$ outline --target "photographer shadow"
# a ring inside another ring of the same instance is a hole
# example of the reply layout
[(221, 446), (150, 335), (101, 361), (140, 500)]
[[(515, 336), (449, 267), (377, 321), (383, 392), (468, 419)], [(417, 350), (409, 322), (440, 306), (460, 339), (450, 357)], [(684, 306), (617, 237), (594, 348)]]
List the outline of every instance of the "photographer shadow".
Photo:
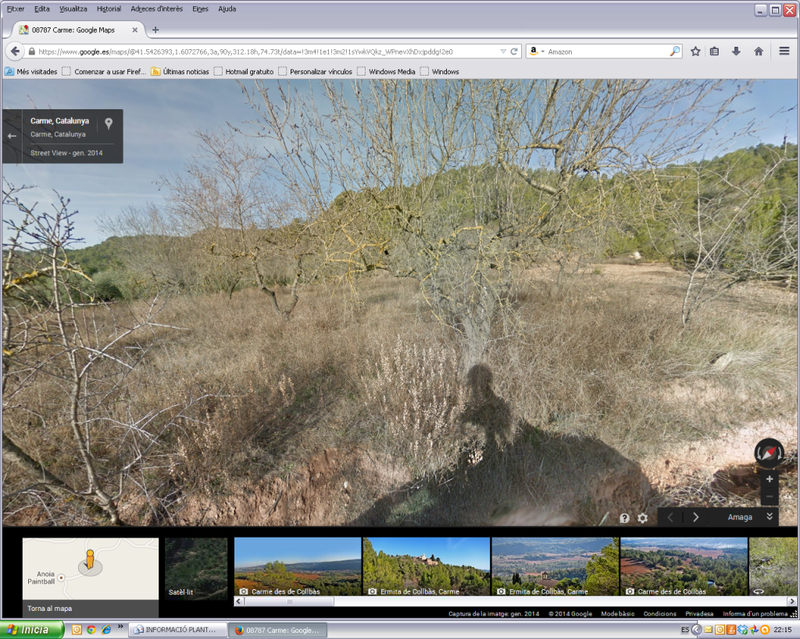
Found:
[(352, 525), (449, 526), (522, 525), (531, 526), (554, 525), (595, 525), (616, 523), (620, 513), (648, 513), (650, 522), (655, 522), (652, 488), (638, 465), (599, 439), (579, 433), (568, 434), (533, 425), (524, 420), (515, 421), (509, 403), (494, 392), (491, 369), (480, 363), (471, 369), (468, 376), (470, 398), (458, 421), (462, 429), (473, 428), (482, 430), (484, 443), (481, 449), (464, 451), (451, 472), (423, 483), (411, 483), (392, 495), (379, 500)]

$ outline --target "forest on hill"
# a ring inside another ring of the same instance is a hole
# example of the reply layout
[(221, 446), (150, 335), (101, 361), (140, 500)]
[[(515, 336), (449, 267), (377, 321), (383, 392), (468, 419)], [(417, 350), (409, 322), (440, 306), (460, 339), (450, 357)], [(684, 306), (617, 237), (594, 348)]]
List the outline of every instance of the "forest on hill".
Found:
[[(697, 246), (698, 230), (723, 243), (701, 270), (720, 269), (739, 279), (793, 280), (797, 269), (796, 223), (797, 217), (797, 144), (786, 143), (782, 148), (767, 144), (739, 150), (711, 159), (668, 166), (652, 174), (607, 175), (605, 188), (615, 190), (613, 205), (583, 233), (591, 236), (593, 259), (625, 257), (637, 252), (644, 260), (665, 262), (681, 269), (693, 268), (705, 247)], [(143, 231), (137, 235), (109, 238), (98, 245), (68, 250), (69, 259), (93, 279), (82, 286), (100, 299), (136, 299), (166, 288), (179, 292), (198, 294), (222, 291), (228, 293), (257, 285), (258, 278), (247, 273), (247, 265), (242, 256), (231, 260), (232, 248), (245, 237), (244, 245), (281, 244), (304, 246), (306, 251), (314, 250), (298, 219), (274, 229), (261, 229), (253, 225), (243, 228), (198, 229), (186, 234), (158, 234), (154, 231), (183, 228), (163, 218), (151, 226), (129, 220), (121, 229)], [(466, 198), (470, 189), (491, 187), (491, 172), (484, 167), (451, 169), (430, 183), (431, 199)], [(296, 269), (288, 253), (264, 266), (276, 283), (290, 286)], [(369, 211), (369, 197), (342, 191), (332, 202), (327, 214), (331, 219), (355, 203)], [(588, 193), (597, 188), (598, 177), (588, 174), (582, 180), (580, 192)], [(556, 177), (546, 169), (537, 169), (531, 175), (544, 183), (553, 183)], [(306, 255), (304, 269), (308, 274), (321, 272), (312, 255)], [(522, 208), (536, 209), (536, 202), (530, 193), (522, 193)], [(424, 182), (406, 189), (410, 192), (426, 188)], [(463, 215), (470, 216), (466, 206)]]
[(427, 557), (432, 563), (427, 563), (409, 555), (388, 555), (382, 551), (376, 553), (369, 539), (365, 538), (363, 542), (363, 593), (367, 595), (371, 594), (416, 595), (489, 595), (490, 576), (487, 572), (471, 566), (458, 566), (446, 564), (434, 556)]
[(748, 595), (747, 556), (747, 549), (726, 548), (715, 556), (704, 556), (690, 550), (671, 549), (655, 550), (646, 550), (624, 549), (622, 553), (622, 589), (631, 588), (651, 594), (730, 596), (736, 595), (743, 596)]

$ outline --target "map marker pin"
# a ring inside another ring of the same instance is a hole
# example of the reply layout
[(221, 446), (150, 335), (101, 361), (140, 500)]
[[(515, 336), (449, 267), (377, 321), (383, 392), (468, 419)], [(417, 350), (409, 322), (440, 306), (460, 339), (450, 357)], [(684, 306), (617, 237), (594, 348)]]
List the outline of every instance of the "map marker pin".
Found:
[(110, 128), (113, 123), (113, 119), (111, 118), (106, 118), (105, 121), (105, 123), (109, 130), (110, 130)]

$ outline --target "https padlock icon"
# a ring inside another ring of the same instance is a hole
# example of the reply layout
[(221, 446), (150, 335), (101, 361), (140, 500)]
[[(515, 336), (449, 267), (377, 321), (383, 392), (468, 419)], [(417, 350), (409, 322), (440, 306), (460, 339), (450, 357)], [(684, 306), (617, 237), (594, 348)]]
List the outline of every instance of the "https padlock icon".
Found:
[(28, 55), (30, 56), (35, 55), (35, 48), (30, 46)]

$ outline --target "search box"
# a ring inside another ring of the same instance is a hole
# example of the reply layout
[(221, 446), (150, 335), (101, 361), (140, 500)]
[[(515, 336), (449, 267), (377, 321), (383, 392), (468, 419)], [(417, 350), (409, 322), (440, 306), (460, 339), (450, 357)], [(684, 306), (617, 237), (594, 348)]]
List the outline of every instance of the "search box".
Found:
[(644, 59), (679, 59), (683, 57), (683, 44), (609, 44), (533, 43), (526, 46), (526, 57), (532, 59)]

